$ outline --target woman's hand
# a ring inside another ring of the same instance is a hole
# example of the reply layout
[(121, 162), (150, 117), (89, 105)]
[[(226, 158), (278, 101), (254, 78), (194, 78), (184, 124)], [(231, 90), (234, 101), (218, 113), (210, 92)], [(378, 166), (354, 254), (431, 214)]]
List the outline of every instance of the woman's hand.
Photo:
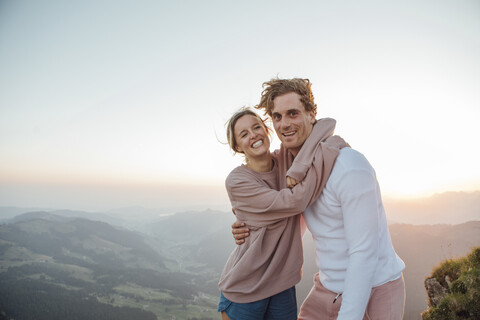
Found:
[(297, 180), (289, 176), (287, 176), (287, 186), (290, 188), (292, 188), (300, 182), (300, 181)]
[(249, 236), (249, 229), (245, 227), (245, 223), (237, 221), (232, 224), (232, 233), (236, 244), (239, 245), (243, 244), (246, 240), (243, 240)]

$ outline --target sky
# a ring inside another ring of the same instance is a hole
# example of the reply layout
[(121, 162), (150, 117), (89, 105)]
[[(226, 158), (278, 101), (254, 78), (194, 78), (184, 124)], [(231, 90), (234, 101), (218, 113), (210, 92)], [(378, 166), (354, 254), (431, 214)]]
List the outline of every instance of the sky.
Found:
[[(478, 147), (480, 110), (480, 2), (460, 0), (352, 1), (127, 1), (0, 0), (0, 206), (39, 207), (102, 210), (135, 205), (153, 208), (179, 206), (226, 208), (229, 201), (224, 189), (224, 178), (244, 159), (231, 153), (226, 143), (224, 122), (240, 107), (257, 105), (264, 82), (274, 77), (287, 78), (298, 77), (310, 79), (318, 108), (318, 117), (331, 117), (337, 120), (336, 132), (366, 156), (376, 171), (384, 197), (420, 197), (442, 192), (480, 190), (480, 152)], [(278, 138), (274, 137), (271, 148), (279, 148)]]

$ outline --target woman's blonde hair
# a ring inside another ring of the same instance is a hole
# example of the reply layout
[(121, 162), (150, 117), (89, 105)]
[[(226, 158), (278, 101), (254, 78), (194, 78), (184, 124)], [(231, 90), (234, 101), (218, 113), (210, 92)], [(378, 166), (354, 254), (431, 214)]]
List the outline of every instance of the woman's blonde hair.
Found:
[(250, 115), (255, 117), (262, 123), (270, 137), (271, 130), (266, 124), (264, 119), (263, 119), (255, 112), (251, 109), (247, 107), (243, 107), (232, 115), (230, 119), (227, 121), (226, 126), (227, 127), (226, 131), (228, 143), (231, 149), (236, 153), (245, 153), (242, 151), (237, 151), (237, 142), (235, 138), (234, 129), (236, 122), (242, 117), (246, 115)]

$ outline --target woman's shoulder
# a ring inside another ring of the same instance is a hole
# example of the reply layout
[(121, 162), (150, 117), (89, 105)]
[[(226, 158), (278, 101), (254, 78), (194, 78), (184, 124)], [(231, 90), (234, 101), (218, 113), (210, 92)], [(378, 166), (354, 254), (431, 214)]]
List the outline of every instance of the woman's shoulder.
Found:
[(249, 172), (251, 170), (244, 164), (241, 165), (236, 167), (231, 171), (227, 177), (227, 179), (232, 176), (233, 177), (240, 175), (243, 175)]
[(225, 181), (225, 182), (227, 186), (235, 184), (241, 181), (247, 180), (251, 174), (248, 169), (249, 168), (245, 165), (243, 164), (233, 169), (228, 175)]
[(266, 184), (270, 185), (272, 182), (277, 180), (278, 172), (278, 165), (274, 159), (274, 165), (272, 171), (268, 172), (258, 172), (253, 170), (249, 168), (244, 164), (233, 169), (226, 178), (225, 183), (227, 189), (236, 186), (243, 185), (241, 186), (254, 185), (261, 185)]

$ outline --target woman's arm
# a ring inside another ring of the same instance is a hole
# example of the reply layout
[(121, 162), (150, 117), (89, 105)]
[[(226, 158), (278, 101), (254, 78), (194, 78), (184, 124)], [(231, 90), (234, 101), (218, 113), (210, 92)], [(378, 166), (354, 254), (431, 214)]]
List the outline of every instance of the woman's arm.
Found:
[(317, 188), (315, 186), (317, 174), (316, 170), (310, 170), (303, 182), (291, 189), (286, 188), (279, 191), (272, 189), (263, 183), (262, 181), (242, 172), (232, 172), (226, 180), (226, 187), (233, 207), (236, 213), (246, 217), (249, 221), (261, 223), (271, 223), (287, 217), (293, 216), (304, 211), (309, 204), (311, 199)]

